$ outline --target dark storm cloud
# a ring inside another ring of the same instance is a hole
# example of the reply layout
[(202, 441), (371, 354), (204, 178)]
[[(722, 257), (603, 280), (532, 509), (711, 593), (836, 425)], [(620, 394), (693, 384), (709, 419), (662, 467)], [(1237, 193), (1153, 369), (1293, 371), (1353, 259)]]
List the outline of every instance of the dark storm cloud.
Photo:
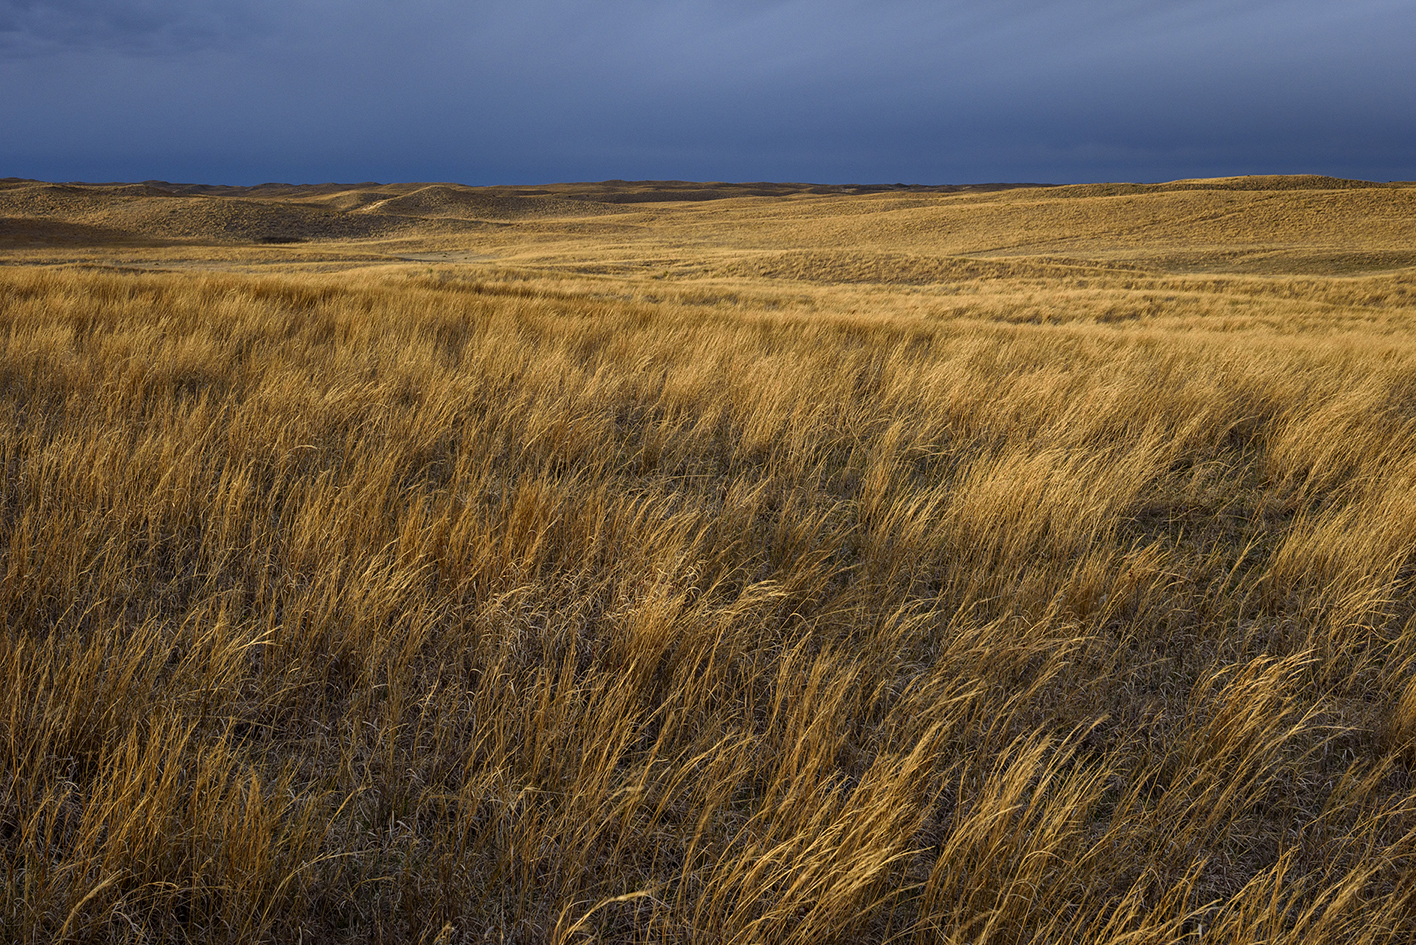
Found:
[(0, 0), (0, 53), (12, 57), (51, 54), (62, 49), (85, 48), (152, 54), (230, 44), (259, 31), (262, 24), (271, 22), (272, 3), (228, 3), (217, 0), (189, 0), (179, 3), (168, 0), (60, 0)]
[(43, 2), (0, 0), (0, 128), (0, 173), (79, 177), (185, 176), (206, 179), (444, 178), (476, 182), (621, 177), (780, 178), (829, 180), (1150, 179), (1207, 174), (1308, 171), (1375, 177), (1416, 177), (1416, 110), (1408, 90), (1416, 86), (1409, 36), (1416, 35), (1416, 4), (1394, 0), (1186, 0), (1164, 4), (1126, 0), (1004, 0), (943, 3), (914, 0), (677, 0), (523, 0), (517, 4), (416, 0)]

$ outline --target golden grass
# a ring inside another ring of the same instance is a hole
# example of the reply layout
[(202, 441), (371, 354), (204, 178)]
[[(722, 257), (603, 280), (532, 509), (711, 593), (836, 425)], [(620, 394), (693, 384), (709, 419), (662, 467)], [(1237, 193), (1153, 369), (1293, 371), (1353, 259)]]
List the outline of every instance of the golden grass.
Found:
[[(766, 942), (1408, 942), (1416, 932), (1416, 365), (1410, 269), (1322, 275), (1306, 230), (1263, 232), (1287, 271), (1242, 274), (1192, 234), (1160, 248), (1121, 240), (1097, 219), (1148, 217), (1105, 201), (1260, 199), (1300, 216), (1313, 201), (1354, 198), (1375, 223), (1326, 253), (1392, 252), (1412, 222), (1404, 188), (1245, 188), (1104, 193), (811, 194), (654, 204), (628, 185), (605, 188), (630, 210), (516, 218), (492, 246), (432, 228), (417, 241), (275, 246), (127, 243), (11, 246), (0, 289), (0, 939), (8, 941)], [(1014, 239), (1048, 246), (1011, 255), (958, 252), (936, 239), (940, 222), (974, 213), (982, 233), (1012, 207)], [(395, 255), (455, 251), (499, 256), (492, 264), (397, 263)], [(403, 187), (379, 196), (446, 212), (456, 193)], [(335, 190), (299, 198), (368, 206)]]

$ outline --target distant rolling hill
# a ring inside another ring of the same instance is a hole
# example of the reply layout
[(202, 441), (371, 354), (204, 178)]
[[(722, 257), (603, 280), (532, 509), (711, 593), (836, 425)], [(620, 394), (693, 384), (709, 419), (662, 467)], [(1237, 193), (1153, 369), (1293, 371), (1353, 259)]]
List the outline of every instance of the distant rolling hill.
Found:
[(140, 183), (60, 183), (8, 178), (0, 180), (0, 238), (17, 241), (119, 241), (126, 240), (264, 243), (362, 239), (451, 231), (482, 223), (534, 218), (590, 216), (610, 212), (613, 205), (760, 197), (897, 192), (942, 193), (985, 192), (1030, 185), (831, 185), (764, 183), (737, 184), (657, 181), (554, 184), (537, 187), (472, 187), (450, 183), (266, 184), (245, 187), (148, 181)]
[[(1039, 273), (1038, 266), (1133, 267), (1166, 271), (1342, 273), (1395, 270), (1415, 265), (1416, 187), (1310, 175), (1182, 180), (1162, 183), (917, 185), (634, 181), (479, 187), (448, 183), (263, 184), (249, 187), (144, 181), (139, 183), (57, 183), (11, 178), (0, 180), (0, 249), (29, 252), (102, 246), (202, 247), (376, 241), (426, 242), (442, 252), (522, 253), (522, 263), (566, 265), (589, 273), (610, 264), (741, 276), (823, 282), (924, 284), (956, 279), (985, 265)], [(557, 254), (590, 242), (610, 240), (593, 253), (595, 262), (557, 260)]]

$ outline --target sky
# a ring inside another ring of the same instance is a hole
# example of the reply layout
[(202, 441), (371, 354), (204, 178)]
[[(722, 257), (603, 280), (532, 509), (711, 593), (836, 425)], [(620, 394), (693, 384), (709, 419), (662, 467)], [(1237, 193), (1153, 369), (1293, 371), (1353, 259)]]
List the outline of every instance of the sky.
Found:
[(596, 0), (0, 0), (0, 176), (97, 181), (164, 180), (223, 184), (424, 181), (518, 184), (619, 179), (924, 183), (1149, 181), (1264, 173), (1315, 173), (1383, 181), (1416, 179), (1416, 0)]

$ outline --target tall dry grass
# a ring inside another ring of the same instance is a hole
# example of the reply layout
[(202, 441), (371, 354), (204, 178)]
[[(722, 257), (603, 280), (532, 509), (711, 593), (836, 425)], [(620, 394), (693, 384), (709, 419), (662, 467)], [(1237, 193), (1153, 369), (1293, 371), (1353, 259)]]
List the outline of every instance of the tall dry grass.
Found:
[(670, 286), (654, 301), (604, 297), (554, 277), (220, 276), (0, 271), (0, 937), (7, 941), (272, 941), (1089, 942), (1408, 942), (1416, 932), (1416, 348), (1402, 322), (1278, 333), (1265, 326), (1283, 302), (1274, 292), (1244, 310), (1167, 308), (1163, 324), (1108, 321), (1107, 302), (1053, 296), (1062, 324), (1012, 319), (1004, 296), (968, 311), (821, 312), (810, 297), (781, 311)]

